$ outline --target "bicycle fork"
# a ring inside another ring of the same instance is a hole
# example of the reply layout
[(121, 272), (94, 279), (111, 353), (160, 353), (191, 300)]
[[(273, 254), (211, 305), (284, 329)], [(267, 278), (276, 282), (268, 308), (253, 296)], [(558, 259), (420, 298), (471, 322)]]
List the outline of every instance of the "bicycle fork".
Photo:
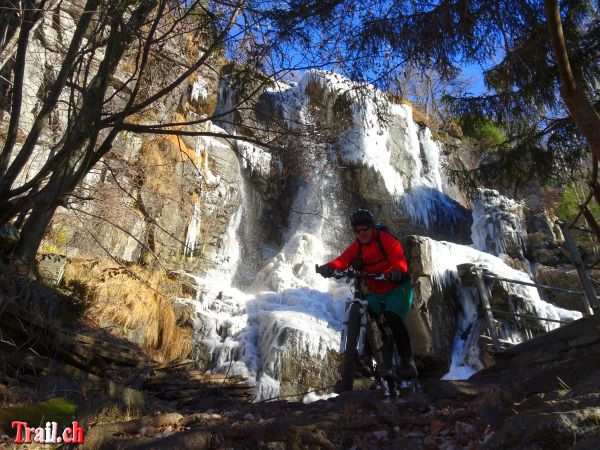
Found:
[(359, 304), (360, 322), (357, 351), (359, 356), (364, 353), (364, 348), (367, 325), (368, 322), (367, 317), (367, 307), (368, 303), (366, 300), (362, 300), (358, 298), (354, 298), (347, 301), (344, 319), (341, 333), (340, 348), (340, 353), (344, 353), (346, 350), (346, 345), (348, 330), (348, 325), (351, 306), (354, 303)]

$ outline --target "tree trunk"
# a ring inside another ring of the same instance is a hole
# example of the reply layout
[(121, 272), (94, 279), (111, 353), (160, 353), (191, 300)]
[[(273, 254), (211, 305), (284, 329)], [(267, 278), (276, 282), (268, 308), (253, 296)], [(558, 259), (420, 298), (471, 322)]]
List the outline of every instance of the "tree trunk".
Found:
[(47, 120), (57, 103), (61, 93), (72, 71), (72, 68), (80, 49), (80, 46), (83, 40), (93, 17), (100, 4), (101, 0), (88, 0), (84, 8), (84, 11), (78, 23), (65, 58), (63, 61), (60, 71), (45, 100), (40, 112), (36, 118), (28, 135), (19, 152), (4, 174), (0, 178), (0, 198), (7, 197), (11, 187), (26, 163), (29, 159), (36, 145), (43, 130), (47, 125)]
[[(72, 192), (89, 170), (76, 170), (77, 164), (88, 165), (91, 158), (88, 156), (87, 160), (79, 161), (79, 152), (73, 152), (69, 160), (57, 170), (53, 174), (47, 185), (42, 189), (30, 197), (30, 213), (21, 229), (20, 238), (10, 257), (15, 262), (27, 265), (32, 270), (35, 266), (35, 257), (45, 233), (58, 206), (64, 203), (64, 199)], [(88, 146), (94, 147), (95, 138)]]
[(0, 122), (4, 122), (4, 117), (6, 113), (10, 108), (9, 95), (11, 91), (12, 86), (9, 80), (10, 79), (14, 64), (14, 58), (11, 58), (4, 67), (0, 69)]
[[(23, 14), (14, 66), (14, 72), (10, 120), (4, 145), (0, 157), (0, 177), (4, 174), (9, 163), (13, 148), (18, 136), (23, 92), (23, 86), (26, 57), (30, 34), (33, 25), (40, 20), (41, 15), (38, 11), (34, 13), (35, 9), (35, 4), (31, 1), (27, 1), (24, 6), (25, 10)], [(39, 8), (43, 8), (46, 0), (42, 0), (39, 5)]]
[(15, 2), (8, 3), (4, 1), (3, 5), (5, 8), (0, 9), (0, 69), (3, 69), (8, 62), (12, 59), (17, 46), (19, 27), (22, 22), (19, 17), (22, 13), (22, 8)]
[(571, 69), (563, 33), (558, 0), (544, 0), (549, 32), (562, 84), (560, 90), (561, 96), (569, 112), (588, 142), (596, 159), (600, 160), (600, 117), (585, 93), (577, 84), (573, 76)]
[[(87, 141), (94, 144), (100, 129), (99, 124), (101, 117), (104, 98), (108, 84), (125, 50), (135, 35), (143, 25), (146, 18), (155, 3), (155, 0), (146, 0), (133, 12), (126, 26), (122, 29), (119, 25), (121, 17), (115, 15), (105, 54), (97, 73), (93, 78), (83, 95), (81, 108), (62, 141), (62, 148), (58, 151), (61, 155), (61, 166), (55, 168), (51, 178), (64, 177), (66, 167), (70, 166), (70, 177), (74, 172), (74, 166), (81, 160), (85, 160), (94, 156), (95, 145), (85, 145)], [(55, 95), (57, 101), (60, 91), (54, 92), (60, 86), (64, 86), (66, 78), (59, 83), (60, 73), (52, 89), (53, 94), (49, 95), (28, 136), (19, 153), (8, 169), (4, 177), (0, 178), (0, 198), (4, 197), (6, 206), (0, 214), (0, 225), (6, 222), (28, 208), (30, 203), (36, 203), (46, 195), (47, 187), (41, 188), (39, 194), (27, 195), (25, 200), (19, 199), (10, 200), (10, 188), (19, 173), (31, 154), (45, 124), (45, 115), (44, 108), (48, 108), (48, 115), (54, 102), (47, 103), (49, 98)], [(97, 7), (101, 0), (88, 0), (88, 4)], [(68, 52), (79, 48), (79, 44), (74, 44), (75, 37)], [(72, 190), (59, 192), (60, 197), (65, 198)], [(61, 68), (61, 73), (66, 70), (68, 57)]]
[(32, 210), (21, 231), (21, 237), (13, 251), (11, 257), (13, 261), (27, 266), (31, 271), (36, 267), (35, 260), (36, 255), (47, 228), (56, 210), (56, 206), (51, 206), (45, 209)]

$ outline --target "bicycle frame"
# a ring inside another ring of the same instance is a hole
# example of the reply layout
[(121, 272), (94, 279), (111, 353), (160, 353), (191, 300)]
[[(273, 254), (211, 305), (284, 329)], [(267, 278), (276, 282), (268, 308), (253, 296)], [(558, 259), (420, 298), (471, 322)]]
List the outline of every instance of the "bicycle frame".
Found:
[(376, 366), (386, 371), (391, 368), (396, 358), (396, 352), (392, 349), (396, 346), (392, 343), (392, 348), (384, 344), (385, 338), (385, 333), (380, 321), (373, 317), (368, 310), (368, 303), (364, 296), (362, 289), (361, 279), (367, 278), (384, 279), (384, 274), (368, 274), (352, 272), (338, 272), (333, 276), (338, 279), (346, 276), (348, 281), (353, 278), (354, 282), (354, 297), (346, 301), (344, 319), (341, 332), (340, 345), (340, 353), (345, 353), (347, 349), (348, 331), (348, 327), (352, 304), (356, 304), (360, 307), (358, 311), (360, 317), (359, 330), (355, 349), (359, 358), (365, 354), (365, 348), (367, 341), (370, 349), (370, 356), (375, 359)]
[[(376, 318), (371, 316), (368, 307), (368, 302), (363, 294), (361, 280), (366, 279), (372, 279), (382, 281), (387, 279), (383, 273), (368, 273), (349, 269), (345, 271), (334, 271), (332, 276), (337, 279), (346, 278), (347, 284), (353, 279), (354, 289), (354, 296), (345, 302), (345, 310), (340, 339), (340, 352), (343, 356), (340, 372), (341, 376), (339, 392), (352, 391), (354, 372), (357, 360), (365, 355), (365, 345), (369, 346), (369, 354), (376, 364), (374, 368), (374, 375), (377, 383), (387, 391), (392, 399), (397, 397), (396, 385), (404, 382), (396, 377), (393, 372), (394, 368), (399, 362), (395, 341), (392, 331), (386, 323), (382, 315)], [(412, 381), (412, 388), (414, 393), (416, 388), (416, 377)], [(319, 273), (318, 264), (315, 268)]]

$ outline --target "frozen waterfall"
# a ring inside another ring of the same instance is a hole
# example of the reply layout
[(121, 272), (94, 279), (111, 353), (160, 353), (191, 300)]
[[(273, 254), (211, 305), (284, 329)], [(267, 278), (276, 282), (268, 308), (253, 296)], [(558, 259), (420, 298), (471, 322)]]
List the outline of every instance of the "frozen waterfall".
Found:
[(414, 123), (411, 106), (403, 103), (394, 103), (384, 94), (367, 85), (353, 83), (340, 75), (330, 72), (313, 70), (306, 73), (297, 85), (278, 84), (271, 94), (280, 106), (285, 121), (291, 128), (304, 120), (302, 112), (307, 109), (311, 101), (310, 85), (318, 85), (322, 96), (323, 109), (328, 112), (329, 122), (334, 123), (331, 112), (343, 108), (338, 105), (349, 104), (352, 125), (342, 131), (339, 138), (340, 156), (343, 162), (372, 168), (379, 174), (387, 191), (395, 202), (402, 205), (413, 221), (421, 223), (427, 228), (435, 220), (451, 221), (456, 206), (443, 191), (441, 164), (445, 158), (438, 143), (433, 140), (430, 130)]
[[(210, 367), (213, 371), (246, 377), (254, 385), (257, 400), (280, 395), (283, 382), (302, 379), (305, 386), (320, 388), (324, 386), (311, 384), (314, 360), (320, 363), (330, 349), (337, 350), (345, 299), (351, 295), (348, 284), (322, 279), (313, 268), (336, 255), (350, 243), (346, 223), (347, 206), (343, 202), (343, 180), (336, 168), (340, 162), (369, 167), (379, 174), (392, 200), (405, 208), (414, 222), (429, 226), (443, 210), (444, 220), (451, 220), (454, 206), (443, 192), (441, 167), (442, 153), (429, 130), (414, 124), (410, 106), (394, 104), (372, 88), (358, 86), (332, 73), (310, 71), (295, 86), (279, 83), (269, 92), (289, 128), (300, 127), (310, 121), (308, 84), (319, 84), (324, 109), (329, 112), (342, 95), (349, 103), (352, 123), (340, 136), (337, 150), (321, 142), (306, 142), (301, 145), (307, 176), (295, 195), (281, 248), (252, 247), (261, 254), (251, 256), (264, 263), (257, 273), (240, 275), (251, 253), (245, 246), (248, 240), (260, 240), (263, 232), (256, 217), (262, 209), (248, 183), (241, 187), (243, 201), (237, 214), (232, 218), (221, 248), (214, 254), (215, 268), (202, 277), (195, 277), (200, 295), (193, 303), (198, 313), (197, 336), (205, 352), (211, 355)], [(505, 234), (498, 236), (483, 233), (492, 226), (484, 220), (491, 212), (483, 208), (475, 219), (474, 238), (479, 249), (445, 242), (430, 241), (434, 281), (440, 289), (449, 284), (458, 282), (456, 266), (464, 262), (483, 262), (495, 273), (511, 278), (526, 279), (526, 275), (507, 266), (500, 258), (484, 252), (493, 247), (497, 256), (506, 248)], [(462, 309), (449, 378), (465, 378), (481, 367), (476, 348), (470, 344), (474, 332), (472, 324), (477, 308), (473, 296), (466, 290), (461, 297)], [(272, 156), (258, 147), (239, 143), (238, 152), (242, 155), (241, 166), (267, 176), (273, 165)], [(520, 286), (513, 289), (540, 315), (547, 317), (574, 318), (573, 314), (543, 302), (535, 289)], [(193, 250), (195, 235), (189, 233), (187, 247)], [(296, 374), (290, 374), (289, 359), (294, 359)], [(222, 97), (231, 101), (232, 95), (226, 91)]]
[[(294, 214), (284, 247), (255, 275), (253, 284), (242, 290), (231, 286), (232, 276), (223, 272), (221, 267), (196, 280), (203, 294), (196, 304), (197, 310), (202, 319), (202, 341), (212, 354), (211, 368), (215, 371), (247, 377), (256, 387), (257, 399), (270, 398), (279, 395), (284, 359), (306, 355), (320, 358), (328, 349), (337, 348), (346, 288), (324, 279), (315, 273), (314, 266), (331, 256), (332, 251), (324, 245), (330, 228), (325, 219), (334, 208), (332, 195), (335, 179), (324, 166), (321, 171), (317, 171), (299, 192), (293, 205)], [(232, 268), (240, 247), (234, 219), (225, 240), (230, 246), (221, 257)]]

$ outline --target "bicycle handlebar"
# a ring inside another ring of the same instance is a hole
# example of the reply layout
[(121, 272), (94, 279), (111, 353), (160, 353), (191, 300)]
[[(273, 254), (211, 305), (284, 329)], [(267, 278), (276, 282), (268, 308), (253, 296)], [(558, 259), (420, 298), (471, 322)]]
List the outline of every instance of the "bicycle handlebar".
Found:
[[(379, 281), (384, 281), (388, 280), (387, 275), (380, 273), (369, 273), (361, 271), (357, 271), (350, 268), (344, 271), (335, 270), (332, 277), (336, 279), (340, 279), (345, 277), (348, 279), (360, 278), (363, 279), (373, 279)], [(316, 269), (320, 266), (316, 265)]]

